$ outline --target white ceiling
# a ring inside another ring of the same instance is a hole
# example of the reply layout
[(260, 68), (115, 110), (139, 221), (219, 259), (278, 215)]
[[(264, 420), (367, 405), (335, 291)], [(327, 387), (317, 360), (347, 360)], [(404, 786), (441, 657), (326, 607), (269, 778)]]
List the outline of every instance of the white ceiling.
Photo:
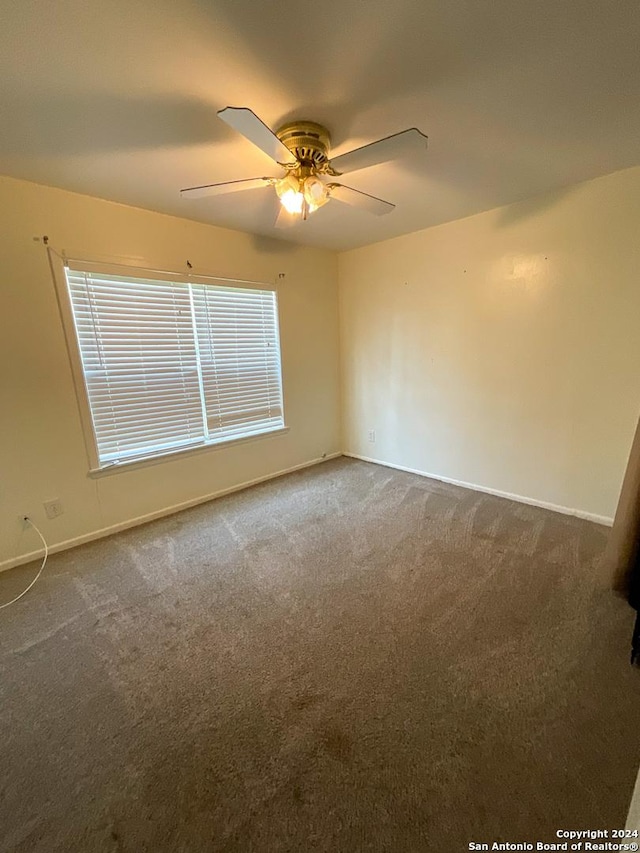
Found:
[[(640, 163), (640, 4), (635, 0), (343, 0), (313, 3), (243, 0), (2, 0), (0, 38), (0, 173), (207, 222), (312, 245), (346, 249), (447, 221)], [(270, 188), (207, 199), (180, 199), (180, 187), (277, 173), (269, 158), (216, 118), (216, 110), (228, 105), (250, 107), (273, 128), (298, 117), (323, 123), (332, 131), (334, 155), (414, 125), (430, 137), (425, 156), (378, 166), (345, 176), (344, 183), (396, 203), (396, 211), (380, 219), (334, 201), (286, 233), (273, 229), (277, 202)]]

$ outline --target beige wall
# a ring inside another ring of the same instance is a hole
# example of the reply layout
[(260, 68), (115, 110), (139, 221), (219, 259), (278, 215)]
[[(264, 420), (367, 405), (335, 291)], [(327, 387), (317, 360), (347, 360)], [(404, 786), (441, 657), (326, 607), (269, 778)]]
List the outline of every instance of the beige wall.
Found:
[[(33, 531), (24, 531), (18, 517), (30, 514), (52, 544), (70, 540), (312, 460), (339, 451), (337, 265), (334, 253), (294, 246), (6, 178), (0, 178), (0, 394), (1, 416), (0, 469), (0, 565), (36, 549), (39, 543)], [(209, 449), (149, 466), (92, 479), (87, 476), (88, 465), (67, 352), (45, 250), (33, 237), (48, 234), (52, 245), (76, 257), (135, 264), (153, 268), (183, 270), (188, 258), (197, 272), (278, 283), (286, 422), (290, 432), (223, 449)], [(52, 521), (45, 520), (42, 501), (59, 497), (65, 505), (64, 515)]]
[[(342, 360), (343, 450), (354, 454), (593, 515), (612, 517), (640, 406), (640, 168), (635, 168), (535, 199), (342, 254), (339, 260)], [(366, 438), (369, 429), (376, 429), (375, 445)]]

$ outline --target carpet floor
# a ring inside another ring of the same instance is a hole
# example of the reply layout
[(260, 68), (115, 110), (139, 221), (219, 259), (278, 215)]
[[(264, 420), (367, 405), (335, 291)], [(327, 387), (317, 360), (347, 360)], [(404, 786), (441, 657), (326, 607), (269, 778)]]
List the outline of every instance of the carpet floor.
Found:
[[(591, 523), (366, 463), (338, 459), (53, 557), (29, 596), (0, 614), (0, 850), (19, 853), (202, 852), (249, 853), (391, 851), (453, 853), (476, 843), (556, 841), (555, 830), (623, 827), (640, 758), (638, 738), (640, 675), (627, 664), (633, 611), (593, 581), (607, 530)], [(5, 601), (34, 573), (31, 565), (0, 576), (0, 600)]]

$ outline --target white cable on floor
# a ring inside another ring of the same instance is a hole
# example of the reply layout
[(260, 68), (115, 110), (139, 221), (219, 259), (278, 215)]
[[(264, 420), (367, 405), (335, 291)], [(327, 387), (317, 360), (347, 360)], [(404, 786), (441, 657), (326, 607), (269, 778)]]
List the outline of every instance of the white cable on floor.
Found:
[(29, 517), (25, 516), (23, 520), (30, 524), (38, 534), (44, 546), (45, 552), (42, 564), (37, 574), (30, 584), (18, 595), (7, 603), (0, 605), (0, 609), (7, 607), (16, 602), (26, 594), (34, 585), (42, 573), (48, 558), (48, 546), (42, 534), (37, 526), (32, 521)]

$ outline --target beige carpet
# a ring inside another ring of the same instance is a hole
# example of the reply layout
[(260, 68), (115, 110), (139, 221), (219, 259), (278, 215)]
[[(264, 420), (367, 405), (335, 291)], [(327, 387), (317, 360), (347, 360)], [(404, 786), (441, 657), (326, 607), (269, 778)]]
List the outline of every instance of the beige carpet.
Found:
[[(607, 531), (593, 524), (361, 462), (340, 459), (52, 558), (41, 580), (27, 598), (0, 614), (0, 850), (24, 853), (160, 852), (393, 851), (464, 851), (471, 841), (553, 841), (556, 828), (622, 827), (640, 757), (638, 738), (640, 674), (627, 665), (633, 611), (591, 583)], [(0, 599), (7, 600), (34, 571), (32, 566), (0, 576)]]

